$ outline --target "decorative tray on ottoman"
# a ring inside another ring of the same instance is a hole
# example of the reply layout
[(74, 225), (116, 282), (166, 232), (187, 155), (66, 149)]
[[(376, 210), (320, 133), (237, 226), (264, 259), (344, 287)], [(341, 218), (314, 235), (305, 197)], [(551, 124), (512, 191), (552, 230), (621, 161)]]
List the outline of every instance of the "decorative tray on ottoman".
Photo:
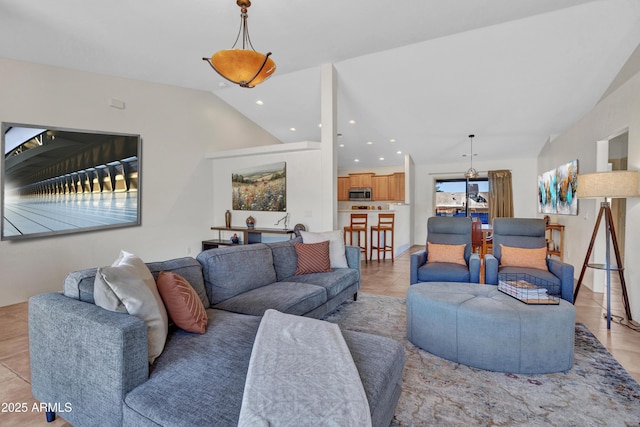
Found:
[(527, 274), (503, 274), (499, 275), (498, 290), (514, 298), (527, 304), (550, 305), (559, 305), (559, 297), (550, 294), (557, 294), (559, 290), (559, 286), (543, 279)]

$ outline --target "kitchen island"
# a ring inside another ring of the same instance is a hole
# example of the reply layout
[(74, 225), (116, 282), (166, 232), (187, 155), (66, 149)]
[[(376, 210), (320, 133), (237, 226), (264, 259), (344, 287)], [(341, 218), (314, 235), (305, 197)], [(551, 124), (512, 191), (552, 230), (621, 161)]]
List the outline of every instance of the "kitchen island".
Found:
[[(402, 204), (381, 205), (382, 209), (377, 209), (379, 203), (375, 202), (371, 202), (369, 206), (373, 206), (375, 209), (352, 209), (352, 206), (344, 206), (338, 209), (338, 229), (342, 230), (350, 224), (350, 215), (353, 213), (366, 213), (368, 216), (368, 221), (367, 238), (368, 242), (367, 257), (370, 252), (370, 226), (378, 224), (378, 215), (381, 213), (395, 213), (394, 236), (394, 257), (409, 249), (410, 245), (410, 205)], [(377, 260), (377, 253), (373, 252), (373, 259)], [(349, 238), (347, 235), (347, 243), (349, 243)]]

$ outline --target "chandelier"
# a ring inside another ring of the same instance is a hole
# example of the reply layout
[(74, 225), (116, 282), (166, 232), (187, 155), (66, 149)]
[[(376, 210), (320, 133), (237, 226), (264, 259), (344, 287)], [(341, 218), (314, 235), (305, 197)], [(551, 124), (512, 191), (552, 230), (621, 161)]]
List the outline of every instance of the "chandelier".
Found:
[(473, 138), (475, 137), (474, 133), (469, 135), (471, 148), (470, 159), (470, 167), (465, 174), (466, 179), (473, 179), (477, 178), (479, 174), (478, 173), (473, 167)]
[[(241, 9), (241, 17), (240, 28), (236, 40), (231, 49), (218, 51), (210, 58), (202, 58), (221, 76), (227, 80), (242, 87), (251, 88), (261, 83), (275, 72), (276, 68), (275, 62), (270, 58), (271, 52), (264, 54), (258, 52), (254, 49), (250, 39), (247, 23), (247, 10), (252, 3), (248, 0), (237, 0), (237, 4)], [(235, 48), (241, 38), (242, 40), (242, 48)]]

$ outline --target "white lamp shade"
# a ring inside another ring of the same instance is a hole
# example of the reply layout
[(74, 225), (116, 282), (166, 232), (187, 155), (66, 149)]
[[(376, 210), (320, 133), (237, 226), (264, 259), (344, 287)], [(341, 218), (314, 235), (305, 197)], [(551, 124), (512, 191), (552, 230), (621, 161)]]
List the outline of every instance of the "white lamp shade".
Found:
[(638, 171), (613, 171), (611, 172), (602, 172), (583, 174), (578, 174), (577, 179), (577, 198), (621, 198), (640, 197), (638, 193)]

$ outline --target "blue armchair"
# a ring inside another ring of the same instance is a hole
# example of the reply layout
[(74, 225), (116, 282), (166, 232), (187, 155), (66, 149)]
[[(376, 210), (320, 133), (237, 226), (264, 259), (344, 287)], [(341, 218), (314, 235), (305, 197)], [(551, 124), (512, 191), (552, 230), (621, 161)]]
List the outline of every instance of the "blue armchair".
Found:
[(546, 247), (545, 228), (545, 223), (543, 219), (523, 218), (495, 218), (493, 222), (493, 254), (488, 254), (484, 256), (485, 266), (485, 284), (498, 285), (498, 276), (504, 274), (526, 274), (559, 286), (557, 290), (550, 292), (551, 295), (556, 295), (573, 304), (574, 278), (574, 266), (548, 257), (546, 258), (547, 270), (532, 268), (510, 266), (506, 267), (500, 265), (502, 250), (501, 245), (512, 247), (533, 249)]
[(458, 245), (465, 244), (464, 253), (464, 259), (467, 265), (445, 262), (427, 262), (428, 256), (428, 243), (425, 249), (411, 254), (410, 261), (410, 285), (421, 282), (456, 282), (479, 283), (480, 279), (480, 259), (478, 255), (472, 253), (472, 227), (471, 218), (465, 217), (430, 217), (427, 222), (427, 242), (434, 244)]

